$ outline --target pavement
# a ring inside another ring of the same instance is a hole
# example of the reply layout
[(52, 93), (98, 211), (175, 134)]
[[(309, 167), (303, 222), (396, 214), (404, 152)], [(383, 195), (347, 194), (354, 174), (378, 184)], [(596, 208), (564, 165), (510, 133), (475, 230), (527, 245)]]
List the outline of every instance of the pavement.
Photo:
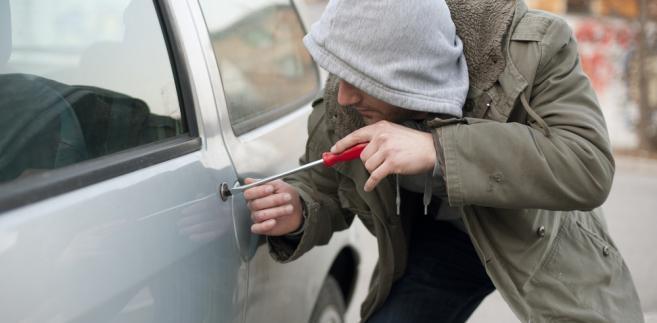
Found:
[[(603, 205), (610, 232), (631, 271), (640, 296), (647, 323), (657, 323), (657, 279), (654, 273), (657, 268), (657, 253), (651, 251), (657, 244), (657, 167), (657, 160), (625, 157), (616, 157), (617, 167), (613, 187), (607, 202)], [(360, 237), (367, 252), (360, 265), (359, 284), (356, 288), (354, 296), (346, 315), (346, 322), (358, 322), (358, 308), (367, 291), (367, 286), (377, 255), (376, 240), (362, 228), (357, 233), (365, 236)], [(496, 292), (487, 297), (471, 317), (467, 323), (500, 323), (519, 322), (498, 293)], [(355, 224), (361, 226), (360, 221)]]

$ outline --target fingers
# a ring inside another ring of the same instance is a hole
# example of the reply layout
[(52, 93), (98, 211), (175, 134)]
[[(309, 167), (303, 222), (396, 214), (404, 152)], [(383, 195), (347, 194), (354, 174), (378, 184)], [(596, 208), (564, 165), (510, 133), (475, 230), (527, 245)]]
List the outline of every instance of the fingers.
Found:
[(263, 235), (267, 235), (270, 232), (276, 227), (277, 222), (274, 218), (263, 222), (257, 223), (256, 223), (251, 226), (251, 231), (255, 234)]
[[(385, 133), (381, 133), (371, 140), (367, 147), (363, 151), (361, 155), (361, 159), (363, 162), (365, 167), (371, 175), (370, 179), (365, 184), (364, 190), (369, 192), (384, 178), (391, 173), (393, 164), (390, 159), (390, 151), (386, 145), (390, 136)], [(386, 164), (385, 168), (382, 164)]]
[(386, 162), (380, 166), (373, 171), (371, 173), (369, 178), (366, 182), (364, 187), (364, 191), (371, 192), (380, 182), (382, 180), (387, 176), (392, 173), (393, 173), (393, 169), (390, 163)]
[(251, 216), (254, 223), (263, 222), (271, 219), (275, 219), (283, 216), (287, 216), (292, 214), (295, 208), (291, 204), (287, 204), (273, 208), (270, 208), (255, 212), (252, 212)]
[(363, 162), (365, 162), (373, 155), (377, 152), (379, 148), (377, 143), (373, 141), (370, 141), (365, 147), (361, 153), (360, 157)]
[(380, 152), (376, 152), (371, 156), (366, 158), (362, 158), (365, 167), (368, 171), (368, 172), (372, 173), (384, 163), (386, 159), (386, 155), (383, 153), (379, 151)]
[[(301, 201), (296, 191), (293, 187), (281, 180), (277, 180), (255, 187), (244, 191), (244, 196), (247, 202), (247, 206), (251, 212), (251, 219), (254, 223), (251, 227), (252, 233), (261, 235), (280, 236), (294, 231), (298, 229), (302, 222)], [(251, 179), (246, 179), (245, 183), (253, 182)]]
[(360, 143), (369, 142), (374, 137), (381, 125), (381, 122), (375, 124), (366, 126), (355, 131), (338, 141), (330, 150), (331, 153), (340, 153), (349, 148)]
[[(253, 200), (265, 197), (270, 195), (274, 193), (275, 189), (273, 185), (267, 184), (262, 185), (258, 186), (245, 190), (243, 194), (246, 200)], [(244, 183), (249, 184), (249, 182), (253, 182), (253, 180), (249, 181), (251, 179), (246, 179)]]
[(266, 209), (275, 207), (286, 204), (289, 204), (292, 198), (289, 193), (278, 193), (280, 194), (275, 194), (255, 199), (249, 201), (248, 204), (249, 209), (253, 212)]

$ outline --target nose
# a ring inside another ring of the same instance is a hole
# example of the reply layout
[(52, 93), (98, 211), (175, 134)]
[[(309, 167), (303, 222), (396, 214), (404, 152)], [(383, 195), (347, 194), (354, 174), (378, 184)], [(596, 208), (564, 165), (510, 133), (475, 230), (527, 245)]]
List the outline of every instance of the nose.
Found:
[(339, 83), (337, 102), (342, 106), (349, 106), (354, 105), (358, 103), (362, 100), (362, 95), (361, 91), (352, 85), (341, 79)]

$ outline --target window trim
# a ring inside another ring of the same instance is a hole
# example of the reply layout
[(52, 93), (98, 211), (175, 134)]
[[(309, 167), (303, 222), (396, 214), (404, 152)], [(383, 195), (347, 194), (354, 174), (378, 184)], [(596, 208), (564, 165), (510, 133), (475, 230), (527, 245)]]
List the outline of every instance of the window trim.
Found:
[(7, 211), (107, 180), (178, 157), (197, 151), (201, 145), (201, 139), (190, 137), (187, 133), (179, 136), (170, 138), (150, 144), (136, 147), (95, 159), (48, 171), (12, 181), (0, 185), (0, 212)]
[(172, 12), (165, 0), (153, 0), (154, 9), (157, 13), (169, 56), (181, 112), (181, 121), (187, 132), (174, 137), (135, 147), (94, 159), (47, 171), (4, 183), (0, 183), (0, 213), (56, 196), (123, 175), (179, 157), (200, 150), (202, 146), (202, 141), (199, 135), (194, 102), (189, 74), (177, 33), (171, 22)]
[(154, 7), (157, 13), (169, 56), (170, 64), (176, 86), (180, 109), (182, 110), (181, 121), (190, 135), (193, 137), (199, 136), (194, 100), (192, 94), (193, 93), (189, 73), (182, 48), (179, 41), (180, 37), (171, 23), (173, 15), (169, 6), (165, 0), (153, 0)]

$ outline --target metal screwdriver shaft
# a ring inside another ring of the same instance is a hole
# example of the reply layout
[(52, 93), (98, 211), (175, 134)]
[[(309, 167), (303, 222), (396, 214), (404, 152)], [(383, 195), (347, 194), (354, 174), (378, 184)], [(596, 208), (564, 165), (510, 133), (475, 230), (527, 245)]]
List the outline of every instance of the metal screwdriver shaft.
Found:
[(360, 157), (362, 151), (366, 147), (367, 143), (363, 143), (354, 146), (338, 154), (334, 154), (329, 152), (322, 153), (322, 159), (317, 160), (306, 164), (294, 169), (268, 177), (246, 185), (237, 186), (229, 189), (231, 195), (266, 183), (278, 179), (283, 178), (298, 172), (309, 169), (318, 165), (323, 165), (326, 167), (331, 167), (338, 163), (352, 160)]
[(266, 183), (274, 180), (283, 178), (293, 174), (313, 167), (320, 164), (323, 164), (323, 160), (320, 159), (291, 170), (259, 180), (250, 184), (238, 186), (231, 188), (231, 191), (235, 192), (236, 191), (243, 191)]

